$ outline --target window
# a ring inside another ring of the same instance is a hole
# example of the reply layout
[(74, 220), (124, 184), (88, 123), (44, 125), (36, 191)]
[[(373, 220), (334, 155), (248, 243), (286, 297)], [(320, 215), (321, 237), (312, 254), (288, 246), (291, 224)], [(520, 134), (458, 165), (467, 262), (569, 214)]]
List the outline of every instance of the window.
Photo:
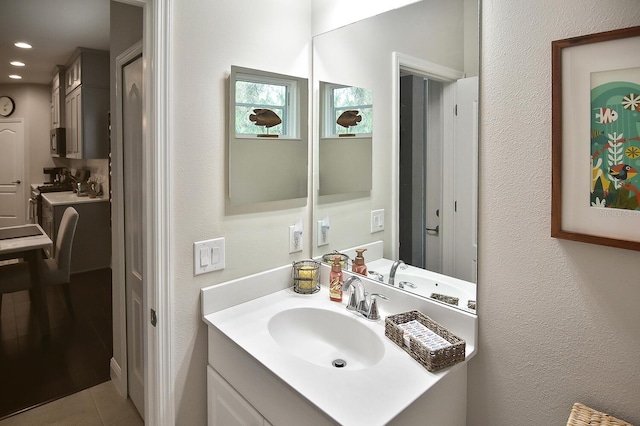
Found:
[[(370, 135), (373, 130), (373, 94), (371, 89), (367, 89), (356, 87), (331, 84), (326, 83), (324, 86), (325, 106), (325, 121), (324, 136), (329, 137), (342, 134), (363, 135)], [(353, 119), (354, 125), (347, 127), (338, 124), (338, 118), (347, 111), (356, 111), (359, 118)]]
[(294, 138), (299, 138), (299, 127), (297, 117), (299, 116), (298, 107), (300, 94), (296, 78), (252, 70), (252, 73), (242, 72), (237, 69), (232, 78), (232, 85), (235, 102), (234, 116), (236, 137), (256, 137), (264, 136)]

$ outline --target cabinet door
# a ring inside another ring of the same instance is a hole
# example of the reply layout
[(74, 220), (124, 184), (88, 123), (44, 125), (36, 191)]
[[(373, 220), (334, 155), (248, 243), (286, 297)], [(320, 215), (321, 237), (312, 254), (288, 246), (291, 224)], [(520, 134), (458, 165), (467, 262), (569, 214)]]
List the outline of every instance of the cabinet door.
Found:
[(69, 158), (82, 158), (81, 145), (82, 147), (82, 121), (81, 117), (82, 95), (82, 88), (80, 86), (67, 95), (65, 102), (66, 137), (66, 156)]
[(79, 56), (72, 64), (72, 65), (68, 67), (66, 75), (66, 86), (65, 86), (67, 94), (73, 90), (81, 84), (81, 57)]
[(62, 127), (62, 123), (60, 123), (60, 111), (59, 107), (60, 103), (60, 93), (59, 88), (55, 88), (52, 90), (51, 103), (51, 118), (52, 129), (59, 127)]
[(207, 366), (208, 375), (207, 379), (208, 385), (208, 426), (263, 426), (268, 424), (258, 411), (254, 408), (210, 366)]

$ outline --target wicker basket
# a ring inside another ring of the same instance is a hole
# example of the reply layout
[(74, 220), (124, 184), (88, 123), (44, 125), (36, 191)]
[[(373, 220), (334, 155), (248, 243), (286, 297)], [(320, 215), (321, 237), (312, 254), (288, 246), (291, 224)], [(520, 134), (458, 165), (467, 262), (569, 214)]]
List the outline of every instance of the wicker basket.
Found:
[[(404, 350), (429, 371), (436, 371), (455, 364), (465, 359), (465, 341), (451, 333), (445, 328), (425, 315), (418, 311), (411, 311), (386, 317), (385, 322), (385, 335)], [(404, 341), (404, 330), (397, 325), (416, 320), (452, 344), (452, 345), (441, 349), (431, 350), (414, 338), (409, 336), (409, 347), (405, 346)]]
[(567, 426), (633, 426), (631, 424), (607, 414), (597, 411), (579, 403), (574, 403), (570, 416), (567, 423)]

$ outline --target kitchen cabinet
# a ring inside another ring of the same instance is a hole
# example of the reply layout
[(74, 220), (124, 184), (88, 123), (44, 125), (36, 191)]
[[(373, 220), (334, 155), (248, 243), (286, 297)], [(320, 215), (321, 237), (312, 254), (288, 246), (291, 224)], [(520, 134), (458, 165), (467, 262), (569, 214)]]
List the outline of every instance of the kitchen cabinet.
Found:
[(110, 204), (107, 198), (99, 198), (79, 197), (74, 193), (70, 192), (42, 193), (42, 228), (54, 242), (54, 246), (46, 252), (49, 257), (54, 257), (55, 242), (62, 217), (66, 208), (71, 206), (77, 210), (79, 214), (78, 222), (72, 248), (71, 263), (71, 273), (76, 273), (110, 267), (111, 253)]
[(56, 66), (54, 70), (54, 74), (51, 85), (51, 129), (63, 127), (65, 122), (64, 117), (64, 91), (65, 71), (63, 66)]
[(109, 52), (80, 48), (74, 54), (66, 71), (65, 84), (65, 101), (66, 157), (71, 158), (89, 159), (108, 158), (109, 150), (109, 62)]

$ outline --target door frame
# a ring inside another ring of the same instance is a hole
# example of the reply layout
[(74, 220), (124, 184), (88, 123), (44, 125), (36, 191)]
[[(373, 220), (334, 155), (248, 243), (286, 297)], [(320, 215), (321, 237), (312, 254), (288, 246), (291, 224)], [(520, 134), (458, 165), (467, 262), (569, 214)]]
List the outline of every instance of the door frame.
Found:
[[(464, 77), (464, 72), (453, 69), (402, 53), (394, 51), (392, 55), (392, 109), (393, 113), (391, 126), (392, 132), (391, 138), (392, 146), (392, 165), (391, 188), (398, 188), (399, 183), (400, 133), (400, 79), (401, 69), (414, 75), (445, 83), (443, 87), (443, 130), (442, 134), (443, 140), (452, 140), (453, 136), (454, 118), (455, 92), (452, 83)], [(391, 228), (391, 255), (393, 259), (397, 259), (399, 250), (399, 196), (392, 197), (391, 206), (392, 213)], [(441, 228), (443, 235), (447, 235), (447, 227), (453, 225), (446, 222), (447, 209), (453, 209), (453, 194), (442, 194)], [(443, 144), (442, 159), (445, 166), (453, 161), (453, 148), (447, 144)], [(444, 260), (449, 258), (447, 251), (453, 251), (453, 245), (447, 242), (447, 238), (443, 238), (443, 261), (442, 267), (445, 272), (449, 266)]]
[[(172, 230), (170, 213), (172, 180), (170, 146), (170, 105), (168, 101), (170, 90), (169, 66), (171, 54), (172, 0), (115, 0), (143, 8), (143, 83), (145, 87), (143, 102), (143, 115), (146, 125), (143, 129), (143, 192), (147, 195), (143, 203), (144, 233), (144, 275), (146, 282), (143, 307), (149, 321), (144, 322), (145, 396), (145, 424), (172, 426), (175, 422), (174, 381), (172, 363), (172, 302), (170, 296), (172, 284)], [(120, 219), (124, 203), (122, 191), (114, 191), (113, 237), (117, 240), (113, 245), (114, 287), (114, 314), (123, 315), (126, 310), (126, 294), (123, 300), (124, 285), (121, 277), (124, 252), (120, 250), (124, 243)], [(113, 144), (116, 149), (112, 156), (114, 186), (122, 185), (123, 177), (121, 147), (116, 146), (122, 139)], [(112, 360), (112, 376), (120, 374), (120, 380), (114, 380), (120, 393), (126, 395), (126, 361), (122, 361), (125, 371)], [(126, 359), (126, 332), (117, 337)], [(152, 326), (150, 320), (152, 309), (157, 315), (157, 326)]]

